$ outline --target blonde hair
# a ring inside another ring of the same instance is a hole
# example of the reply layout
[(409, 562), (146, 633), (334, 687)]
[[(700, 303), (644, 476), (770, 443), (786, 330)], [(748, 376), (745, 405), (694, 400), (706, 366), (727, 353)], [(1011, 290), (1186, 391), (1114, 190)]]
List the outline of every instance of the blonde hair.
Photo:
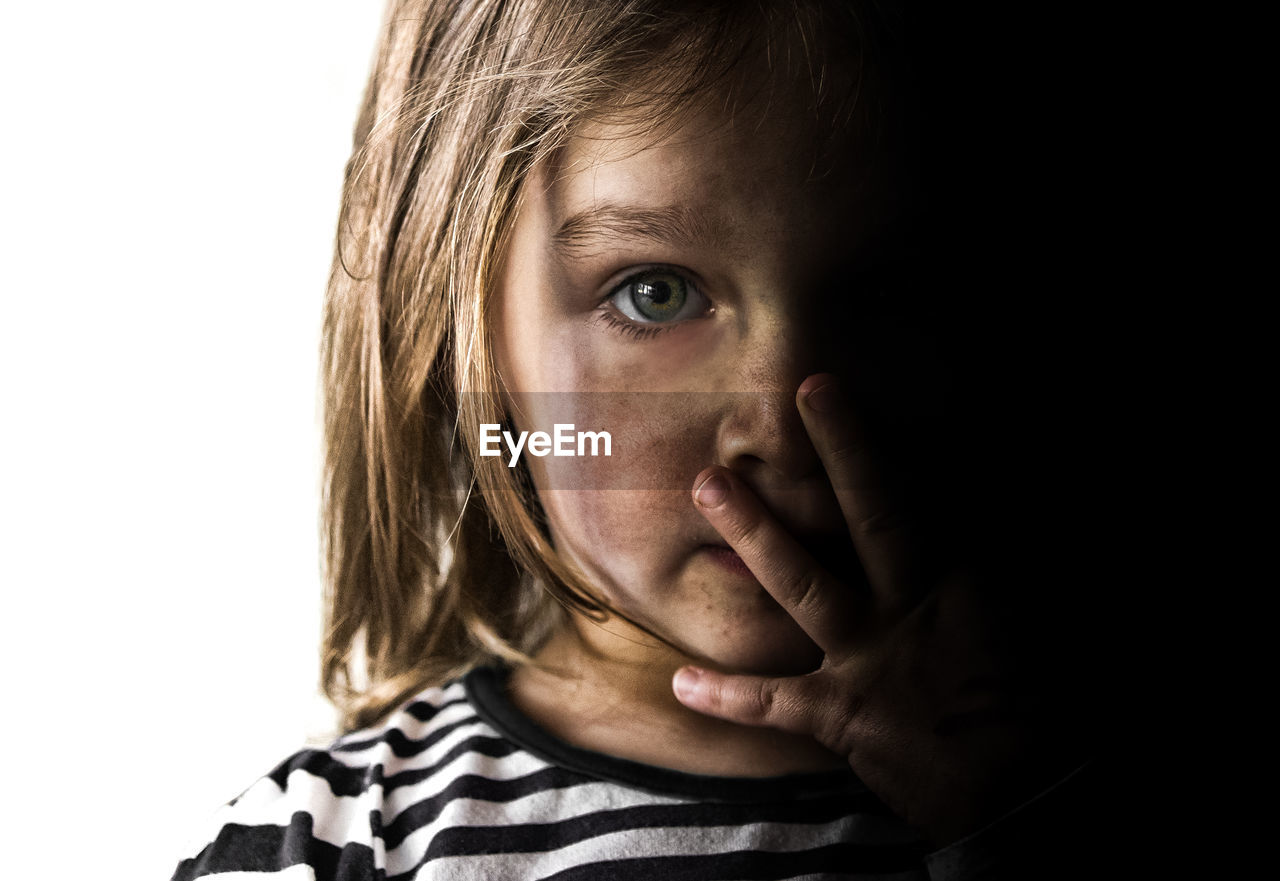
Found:
[[(355, 130), (326, 302), (322, 354), (325, 418), (323, 539), (326, 609), (321, 681), (348, 729), (372, 724), (407, 696), (491, 658), (525, 661), (554, 624), (561, 603), (598, 616), (607, 607), (551, 548), (528, 478), (479, 453), (474, 426), (504, 421), (485, 319), (496, 269), (527, 173), (557, 150), (583, 117), (607, 115), (658, 128), (723, 88), (747, 50), (791, 27), (808, 47), (839, 44), (830, 35), (833, 18), (854, 41), (866, 23), (845, 5), (816, 3), (666, 2), (655, 0), (603, 4), (569, 0), (392, 0), (386, 14), (373, 72)], [(794, 66), (811, 77), (816, 104), (826, 101), (832, 78), (816, 49)]]

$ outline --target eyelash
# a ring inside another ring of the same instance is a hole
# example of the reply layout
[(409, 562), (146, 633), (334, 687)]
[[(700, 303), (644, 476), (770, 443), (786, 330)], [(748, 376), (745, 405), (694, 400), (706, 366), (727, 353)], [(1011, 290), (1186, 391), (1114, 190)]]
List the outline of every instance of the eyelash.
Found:
[[(639, 269), (612, 287), (599, 306), (597, 321), (609, 326), (613, 331), (637, 341), (650, 339), (686, 323), (689, 319), (668, 323), (638, 324), (627, 317), (618, 313), (616, 307), (611, 306), (611, 302), (619, 290), (628, 284), (649, 273), (665, 271), (681, 277), (692, 288), (705, 298), (687, 273), (673, 268), (658, 265)], [(711, 304), (703, 317), (713, 314), (716, 308)]]
[(601, 306), (598, 318), (599, 322), (608, 325), (620, 334), (638, 340), (648, 339), (675, 328), (680, 323), (658, 324), (647, 326), (642, 326), (615, 314), (606, 303)]

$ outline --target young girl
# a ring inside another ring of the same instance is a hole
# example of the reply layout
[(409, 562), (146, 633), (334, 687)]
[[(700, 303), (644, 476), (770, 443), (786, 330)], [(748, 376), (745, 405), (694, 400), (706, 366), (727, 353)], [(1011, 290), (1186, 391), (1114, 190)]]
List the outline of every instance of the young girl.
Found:
[(393, 0), (350, 158), (325, 324), (327, 604), (324, 681), (349, 730), (328, 749), (298, 752), (224, 808), (204, 847), (178, 866), (176, 880), (237, 871), (303, 878), (899, 878), (1046, 877), (1086, 850), (1079, 804), (1089, 775), (1080, 688), (1069, 689), (1034, 613), (1071, 607), (1026, 598), (1059, 595), (1056, 578), (1019, 567), (1039, 553), (1034, 530), (1011, 533), (1011, 492), (991, 466), (1008, 455), (971, 436), (996, 411), (978, 389), (1009, 364), (984, 354), (978, 310), (951, 256), (964, 231), (940, 225), (990, 215), (989, 204), (939, 215), (929, 181), (923, 69), (911, 63), (912, 21), (878, 3), (590, 3), (580, 0)]

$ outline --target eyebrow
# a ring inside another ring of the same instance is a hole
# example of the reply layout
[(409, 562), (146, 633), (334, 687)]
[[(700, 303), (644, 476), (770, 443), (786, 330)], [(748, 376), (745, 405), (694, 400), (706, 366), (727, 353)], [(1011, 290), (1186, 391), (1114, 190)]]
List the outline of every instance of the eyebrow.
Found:
[(722, 244), (726, 230), (705, 215), (685, 205), (639, 206), (614, 203), (603, 203), (573, 214), (567, 218), (552, 236), (552, 244), (557, 251), (567, 255), (575, 255), (618, 239), (642, 239), (661, 244), (683, 243), (710, 246)]

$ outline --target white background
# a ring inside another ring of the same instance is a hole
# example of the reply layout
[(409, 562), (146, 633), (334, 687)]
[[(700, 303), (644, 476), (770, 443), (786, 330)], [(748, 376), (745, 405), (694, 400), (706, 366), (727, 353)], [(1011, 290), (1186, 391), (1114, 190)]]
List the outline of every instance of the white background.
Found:
[(322, 300), (337, 216), (341, 176), (382, 13), (382, 0), (234, 0), (215, 4), (72, 2), (8, 4), (0, 26), (1, 158), (0, 267), (0, 571), (3, 668), (4, 876), (11, 878), (166, 878), (213, 810), (333, 723), (317, 692), (319, 615), (317, 351)]

